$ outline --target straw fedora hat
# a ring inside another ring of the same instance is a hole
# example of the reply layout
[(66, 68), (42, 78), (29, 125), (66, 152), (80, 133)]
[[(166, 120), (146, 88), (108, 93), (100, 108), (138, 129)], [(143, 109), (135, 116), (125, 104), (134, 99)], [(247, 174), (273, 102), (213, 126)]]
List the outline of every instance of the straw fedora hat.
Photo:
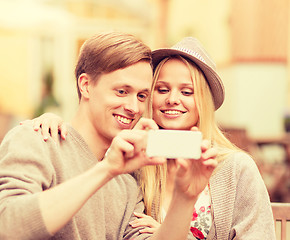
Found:
[(200, 68), (204, 75), (207, 81), (211, 91), (213, 98), (216, 111), (222, 104), (224, 100), (224, 87), (222, 82), (219, 76), (216, 71), (216, 66), (214, 62), (198, 40), (192, 37), (186, 37), (172, 47), (170, 48), (165, 48), (154, 50), (152, 53), (152, 58), (153, 68), (155, 69), (160, 62), (165, 58), (171, 56), (178, 55), (183, 57), (193, 62)]

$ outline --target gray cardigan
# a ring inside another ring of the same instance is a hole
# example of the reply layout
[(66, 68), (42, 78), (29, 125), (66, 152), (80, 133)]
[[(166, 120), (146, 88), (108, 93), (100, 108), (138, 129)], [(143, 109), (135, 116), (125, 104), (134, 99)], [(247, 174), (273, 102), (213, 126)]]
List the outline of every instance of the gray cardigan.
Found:
[(213, 224), (208, 236), (207, 239), (215, 239), (222, 240), (226, 239), (267, 240), (276, 240), (275, 234), (273, 217), (268, 193), (258, 169), (253, 159), (248, 155), (242, 152), (233, 154), (228, 158), (220, 163), (216, 173), (210, 178), (210, 189), (212, 198), (213, 218)]
[[(275, 240), (274, 222), (268, 192), (254, 160), (247, 154), (243, 152), (236, 152), (231, 154), (228, 158), (221, 162), (210, 179), (210, 185), (212, 217), (212, 225), (207, 236), (207, 240), (262, 240)], [(189, 230), (188, 236), (188, 240), (192, 240), (196, 239)], [(152, 215), (156, 220), (156, 212), (153, 211)]]

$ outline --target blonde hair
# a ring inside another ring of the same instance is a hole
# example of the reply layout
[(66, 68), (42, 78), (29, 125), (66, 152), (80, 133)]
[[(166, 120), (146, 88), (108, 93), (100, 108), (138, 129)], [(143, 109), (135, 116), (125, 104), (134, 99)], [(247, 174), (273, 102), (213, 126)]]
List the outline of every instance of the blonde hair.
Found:
[[(236, 151), (241, 151), (227, 139), (219, 128), (215, 120), (215, 108), (210, 88), (202, 71), (192, 62), (180, 56), (175, 56), (173, 57), (168, 57), (162, 60), (155, 69), (154, 74), (151, 91), (151, 96), (149, 102), (151, 106), (149, 110), (149, 116), (152, 117), (152, 112), (153, 92), (161, 69), (164, 64), (172, 58), (181, 60), (186, 65), (190, 71), (194, 89), (194, 96), (199, 116), (197, 126), (203, 135), (203, 138), (211, 141), (211, 145), (218, 149), (219, 153), (217, 158), (218, 162), (222, 162), (228, 155)], [(139, 182), (143, 192), (145, 208), (145, 213), (151, 216), (159, 222), (162, 221), (161, 211), (165, 192), (167, 168), (166, 164), (159, 166), (147, 166), (141, 169), (139, 173)]]

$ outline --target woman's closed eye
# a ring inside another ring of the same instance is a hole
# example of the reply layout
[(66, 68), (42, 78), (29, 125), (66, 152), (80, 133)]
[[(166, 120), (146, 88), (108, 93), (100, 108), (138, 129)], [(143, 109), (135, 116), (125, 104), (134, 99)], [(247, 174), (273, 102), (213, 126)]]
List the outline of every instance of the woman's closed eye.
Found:
[(158, 93), (163, 94), (165, 94), (169, 92), (169, 89), (167, 88), (157, 88)]
[[(167, 88), (159, 88), (157, 89), (158, 93), (163, 94), (169, 93), (171, 91)], [(181, 93), (185, 96), (191, 96), (193, 93), (193, 91), (191, 90), (181, 90)]]
[(193, 91), (191, 90), (182, 90), (181, 93), (185, 96), (191, 96), (193, 93)]

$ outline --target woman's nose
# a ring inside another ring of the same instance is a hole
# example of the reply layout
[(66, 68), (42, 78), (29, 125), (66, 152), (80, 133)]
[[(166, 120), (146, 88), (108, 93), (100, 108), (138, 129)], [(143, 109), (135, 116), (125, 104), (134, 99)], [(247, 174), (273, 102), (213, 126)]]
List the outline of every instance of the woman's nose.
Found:
[(166, 100), (166, 103), (170, 105), (176, 105), (180, 104), (180, 100), (179, 95), (177, 92), (170, 92)]

